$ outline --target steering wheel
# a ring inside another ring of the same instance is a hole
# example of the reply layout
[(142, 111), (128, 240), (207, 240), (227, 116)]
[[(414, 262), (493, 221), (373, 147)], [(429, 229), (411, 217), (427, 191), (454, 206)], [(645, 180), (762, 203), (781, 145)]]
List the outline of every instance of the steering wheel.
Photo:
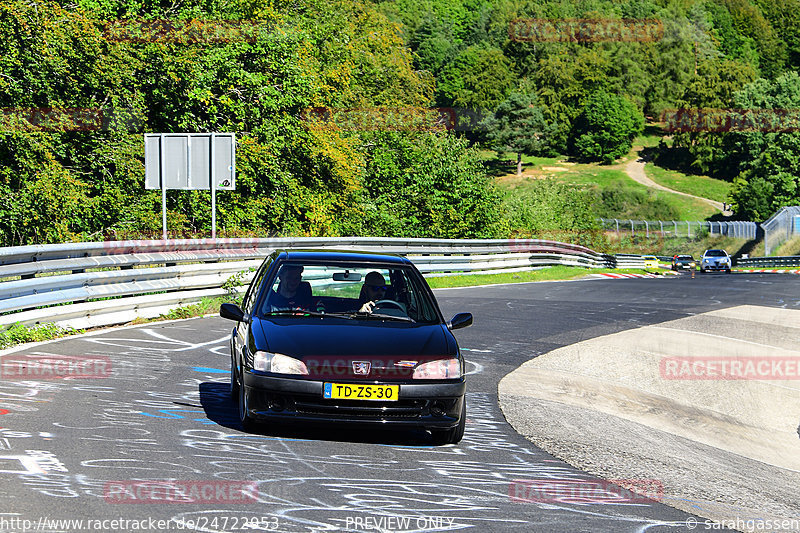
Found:
[(373, 309), (376, 310), (380, 308), (391, 308), (399, 310), (405, 313), (406, 311), (405, 307), (401, 303), (394, 300), (384, 299), (385, 300), (380, 300), (375, 303)]

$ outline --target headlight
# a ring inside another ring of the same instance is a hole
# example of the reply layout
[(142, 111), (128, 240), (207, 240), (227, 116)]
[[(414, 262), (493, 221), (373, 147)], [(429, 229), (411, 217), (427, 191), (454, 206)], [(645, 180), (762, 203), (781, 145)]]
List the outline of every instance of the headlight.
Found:
[(461, 377), (461, 367), (459, 359), (455, 358), (445, 359), (432, 361), (420, 364), (414, 368), (413, 379), (453, 379)]
[(308, 375), (308, 371), (306, 365), (300, 360), (281, 354), (273, 353), (262, 351), (257, 351), (254, 355), (253, 369), (263, 372), (269, 372), (283, 374), (291, 374)]
[(695, 267), (696, 265), (696, 263), (695, 262), (691, 262), (690, 265), (691, 267)]

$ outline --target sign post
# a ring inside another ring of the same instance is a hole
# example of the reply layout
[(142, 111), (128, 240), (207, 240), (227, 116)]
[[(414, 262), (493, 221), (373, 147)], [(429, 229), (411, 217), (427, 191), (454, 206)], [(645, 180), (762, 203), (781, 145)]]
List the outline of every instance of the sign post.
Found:
[(212, 226), (212, 238), (216, 240), (216, 190), (235, 190), (235, 133), (156, 133), (144, 135), (145, 151), (145, 189), (162, 189), (162, 219), (163, 239), (167, 240), (166, 201), (166, 193), (167, 189), (188, 190), (211, 190)]

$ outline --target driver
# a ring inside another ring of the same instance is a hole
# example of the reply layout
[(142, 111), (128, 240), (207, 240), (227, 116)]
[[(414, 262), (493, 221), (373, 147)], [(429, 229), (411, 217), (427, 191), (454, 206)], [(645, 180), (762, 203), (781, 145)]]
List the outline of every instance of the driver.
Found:
[(382, 274), (376, 271), (371, 271), (365, 277), (365, 281), (360, 294), (359, 302), (361, 305), (359, 312), (371, 313), (377, 301), (384, 300), (388, 287)]
[(280, 281), (277, 291), (272, 291), (268, 300), (270, 306), (272, 311), (284, 309), (308, 309), (311, 305), (312, 296), (309, 282), (302, 281), (303, 266), (299, 265), (284, 265), (278, 273), (278, 277)]

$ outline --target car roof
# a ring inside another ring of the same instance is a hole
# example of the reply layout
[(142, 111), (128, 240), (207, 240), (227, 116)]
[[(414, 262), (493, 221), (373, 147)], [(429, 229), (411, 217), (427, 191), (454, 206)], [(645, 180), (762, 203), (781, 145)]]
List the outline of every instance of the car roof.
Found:
[(335, 251), (327, 250), (282, 250), (277, 258), (288, 261), (317, 262), (345, 262), (368, 263), (381, 263), (395, 265), (406, 265), (411, 264), (411, 261), (401, 255), (374, 252), (339, 250)]

